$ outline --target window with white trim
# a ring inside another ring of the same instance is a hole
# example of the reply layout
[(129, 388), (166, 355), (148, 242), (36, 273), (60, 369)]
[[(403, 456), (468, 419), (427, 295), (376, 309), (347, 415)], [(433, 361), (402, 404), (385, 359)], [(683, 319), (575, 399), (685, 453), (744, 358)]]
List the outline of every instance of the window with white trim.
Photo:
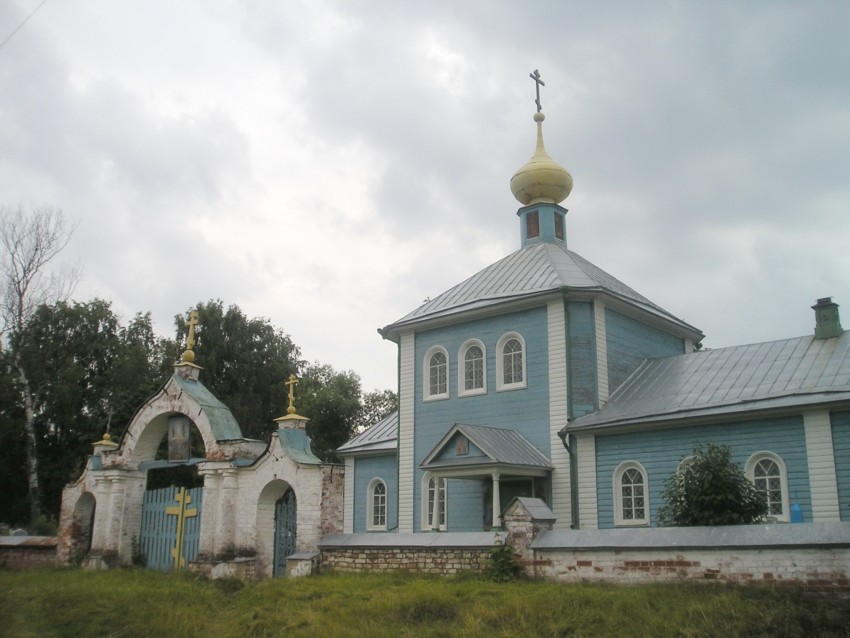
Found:
[(387, 488), (385, 482), (379, 478), (374, 478), (369, 484), (367, 494), (369, 506), (367, 516), (367, 529), (370, 531), (386, 531), (387, 527)]
[(427, 473), (422, 478), (422, 499), (421, 526), (423, 530), (435, 530), (446, 531), (447, 527), (447, 480)]
[(424, 389), (424, 396), (425, 400), (443, 399), (449, 397), (448, 382), (448, 352), (441, 346), (434, 346), (428, 350), (425, 356), (423, 373)]
[(746, 474), (757, 490), (765, 495), (768, 507), (768, 516), (773, 517), (780, 521), (789, 521), (788, 489), (787, 484), (787, 474), (784, 462), (779, 456), (771, 452), (764, 451), (753, 454), (749, 459), (746, 466)]
[(614, 482), (615, 524), (624, 526), (633, 525), (649, 525), (649, 498), (647, 474), (644, 468), (640, 463), (633, 461), (628, 461), (619, 465), (614, 472)]
[(482, 394), (486, 393), (486, 351), (483, 343), (476, 339), (465, 342), (459, 352), (458, 394), (461, 396)]
[(526, 388), (526, 349), (523, 337), (517, 333), (507, 333), (501, 337), (497, 345), (496, 361), (497, 365), (497, 391)]

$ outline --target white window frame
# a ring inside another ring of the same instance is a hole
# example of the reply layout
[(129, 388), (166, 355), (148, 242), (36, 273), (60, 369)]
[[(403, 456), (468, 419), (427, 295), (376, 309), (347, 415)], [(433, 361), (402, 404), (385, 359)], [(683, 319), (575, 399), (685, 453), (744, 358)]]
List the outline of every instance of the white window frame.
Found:
[[(420, 522), (422, 531), (430, 531), (436, 529), (443, 531), (447, 531), (448, 513), (448, 479), (436, 476), (430, 472), (426, 472), (422, 477), (421, 486), (421, 515)], [(443, 512), (442, 523), (434, 528), (430, 519), (431, 483), (433, 479), (437, 484), (442, 486), (435, 499), (435, 504), (439, 503), (438, 499), (442, 498), (443, 508)]]
[[(507, 391), (527, 388), (528, 373), (526, 361), (526, 357), (527, 349), (525, 340), (519, 333), (513, 332), (505, 333), (499, 340), (496, 349), (496, 359), (497, 391)], [(522, 382), (505, 383), (504, 378), (504, 349), (508, 342), (515, 339), (520, 343), (521, 349), (521, 358)]]
[(759, 451), (750, 456), (746, 464), (745, 471), (747, 477), (755, 486), (755, 468), (760, 461), (769, 460), (776, 464), (780, 474), (781, 504), (782, 511), (778, 514), (768, 512), (768, 516), (775, 518), (777, 521), (788, 522), (790, 517), (789, 494), (787, 480), (787, 472), (785, 464), (782, 458), (778, 455), (769, 451)]
[[(381, 478), (375, 477), (369, 482), (367, 490), (367, 516), (366, 527), (368, 531), (387, 531), (388, 499), (387, 483)], [(383, 524), (375, 524), (375, 514), (380, 506), (383, 510)], [(378, 486), (382, 486), (384, 491), (383, 494), (383, 504), (376, 503), (376, 496), (382, 496), (375, 493)]]
[[(614, 508), (614, 515), (615, 525), (620, 526), (648, 526), (650, 521), (650, 506), (648, 476), (646, 471), (642, 464), (636, 461), (631, 460), (621, 463), (615, 470), (613, 476)], [(630, 470), (637, 470), (640, 474), (642, 478), (643, 490), (643, 509), (644, 515), (642, 519), (624, 517), (624, 511), (623, 486), (622, 481), (625, 474)]]
[[(443, 346), (432, 346), (426, 353), (423, 362), (423, 400), (427, 401), (448, 399), (450, 396), (450, 360), (448, 352)], [(446, 379), (445, 388), (445, 392), (439, 393), (432, 393), (431, 382), (430, 384), (431, 361), (432, 357), (439, 353), (444, 354), (446, 361), (445, 368)]]
[[(486, 394), (487, 390), (487, 357), (486, 348), (480, 340), (476, 339), (472, 339), (465, 342), (458, 351), (458, 370), (457, 374), (458, 380), (458, 396), (470, 396)], [(469, 389), (465, 389), (466, 373), (466, 356), (469, 350), (475, 346), (480, 348), (482, 355), (482, 387)]]

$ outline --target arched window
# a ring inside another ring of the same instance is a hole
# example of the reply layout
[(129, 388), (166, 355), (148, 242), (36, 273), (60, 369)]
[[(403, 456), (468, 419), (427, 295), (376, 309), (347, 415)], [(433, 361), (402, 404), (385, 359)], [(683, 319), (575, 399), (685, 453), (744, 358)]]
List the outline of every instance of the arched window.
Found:
[(748, 461), (746, 467), (747, 476), (757, 489), (765, 495), (768, 506), (768, 516), (774, 517), (780, 521), (789, 521), (789, 513), (787, 475), (784, 462), (779, 456), (771, 452), (764, 451), (753, 454)]
[(619, 465), (614, 472), (614, 482), (615, 524), (620, 525), (647, 525), (649, 521), (649, 501), (648, 482), (646, 472), (640, 463), (633, 461), (628, 461)]
[(367, 501), (369, 505), (367, 515), (367, 529), (371, 531), (386, 531), (387, 527), (387, 490), (385, 482), (379, 478), (374, 478), (369, 484), (367, 492)]
[(448, 354), (445, 348), (441, 346), (434, 346), (428, 350), (425, 356), (423, 373), (424, 389), (424, 400), (443, 399), (449, 397), (448, 384)]
[(526, 387), (526, 359), (525, 354), (526, 350), (524, 339), (517, 333), (507, 333), (501, 337), (497, 345), (497, 390), (512, 390)]
[(447, 480), (427, 473), (422, 478), (422, 497), (421, 526), (423, 530), (435, 530), (446, 531), (447, 527)]
[(478, 340), (470, 340), (463, 344), (459, 352), (458, 361), (462, 367), (458, 375), (458, 395), (473, 395), (486, 393), (486, 351), (483, 343)]

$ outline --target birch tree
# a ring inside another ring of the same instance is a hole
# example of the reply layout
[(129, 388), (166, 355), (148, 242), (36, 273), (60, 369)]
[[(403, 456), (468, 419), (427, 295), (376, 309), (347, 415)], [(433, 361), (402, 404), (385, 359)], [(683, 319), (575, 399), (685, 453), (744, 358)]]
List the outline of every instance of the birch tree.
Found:
[(69, 242), (73, 231), (61, 210), (48, 207), (34, 207), (27, 211), (19, 205), (16, 209), (0, 208), (0, 243), (2, 250), (0, 257), (0, 284), (2, 288), (0, 299), (0, 331), (3, 346), (7, 348), (19, 385), (23, 408), (26, 445), (26, 467), (31, 525), (42, 512), (41, 506), (35, 424), (36, 407), (33, 388), (20, 354), (27, 341), (28, 324), (39, 305), (67, 300), (80, 277), (76, 269), (52, 269), (52, 262)]

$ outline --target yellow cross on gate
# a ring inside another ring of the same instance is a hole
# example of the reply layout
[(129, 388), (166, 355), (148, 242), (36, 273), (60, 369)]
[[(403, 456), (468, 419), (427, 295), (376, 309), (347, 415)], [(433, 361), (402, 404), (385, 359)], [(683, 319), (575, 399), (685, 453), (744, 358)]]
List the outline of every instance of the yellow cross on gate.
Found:
[(288, 400), (289, 398), (289, 406), (287, 410), (288, 414), (295, 414), (296, 410), (294, 406), (295, 395), (294, 394), (295, 385), (297, 385), (299, 381), (295, 374), (291, 374), (288, 380), (284, 382), (284, 385), (289, 387)]
[(183, 549), (185, 537), (185, 527), (186, 519), (197, 516), (199, 511), (195, 508), (189, 509), (191, 497), (184, 486), (179, 491), (175, 497), (178, 505), (167, 507), (165, 511), (167, 515), (177, 515), (177, 530), (175, 547), (171, 551), (171, 555), (174, 560), (174, 571), (178, 571), (185, 568), (186, 561), (183, 555)]
[(189, 318), (187, 323), (188, 327), (188, 334), (186, 348), (188, 350), (193, 350), (195, 343), (195, 327), (199, 322), (199, 315), (197, 310), (192, 310), (189, 315)]

